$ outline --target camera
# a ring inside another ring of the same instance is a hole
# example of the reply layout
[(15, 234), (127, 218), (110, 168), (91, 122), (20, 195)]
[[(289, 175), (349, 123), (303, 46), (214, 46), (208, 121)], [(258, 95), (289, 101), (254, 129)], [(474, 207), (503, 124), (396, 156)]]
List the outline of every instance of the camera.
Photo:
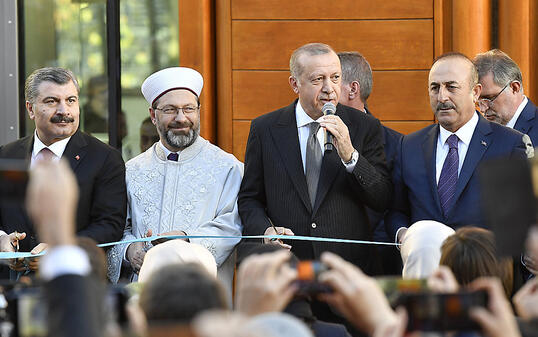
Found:
[(313, 261), (297, 261), (294, 267), (297, 269), (297, 279), (296, 283), (299, 288), (298, 293), (305, 295), (313, 295), (323, 293), (327, 293), (332, 292), (332, 289), (327, 285), (319, 282), (319, 275), (323, 272), (328, 270), (328, 267), (320, 261)]

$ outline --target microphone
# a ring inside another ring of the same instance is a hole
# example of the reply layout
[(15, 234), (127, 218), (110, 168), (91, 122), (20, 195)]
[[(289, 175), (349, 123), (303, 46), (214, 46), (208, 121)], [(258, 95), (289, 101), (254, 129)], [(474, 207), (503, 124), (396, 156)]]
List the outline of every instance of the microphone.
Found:
[[(332, 151), (334, 147), (333, 142), (333, 136), (329, 131), (325, 130), (324, 135), (324, 148), (325, 152), (330, 152)], [(336, 106), (333, 103), (329, 102), (324, 104), (322, 108), (322, 113), (325, 115), (334, 115), (336, 110)]]

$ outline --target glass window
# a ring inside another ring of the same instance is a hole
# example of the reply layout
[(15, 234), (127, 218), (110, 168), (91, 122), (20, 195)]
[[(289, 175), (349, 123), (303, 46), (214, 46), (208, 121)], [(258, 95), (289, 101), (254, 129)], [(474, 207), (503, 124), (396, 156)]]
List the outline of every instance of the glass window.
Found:
[[(81, 86), (80, 101), (81, 116), (80, 121), (80, 129), (108, 143), (108, 95), (106, 21), (106, 0), (27, 0), (22, 3), (23, 40), (21, 54), (21, 61), (26, 72), (20, 76), (23, 80), (36, 69), (48, 66), (57, 66), (71, 69), (77, 77)], [(125, 0), (120, 2), (120, 20), (121, 84), (122, 90), (120, 120), (117, 132), (122, 140), (122, 151), (125, 161), (138, 154), (146, 143), (155, 139), (155, 128), (148, 119), (148, 106), (139, 89), (144, 79), (154, 71), (179, 64), (178, 17), (178, 0)], [(25, 125), (26, 135), (33, 133), (34, 123), (26, 117)]]

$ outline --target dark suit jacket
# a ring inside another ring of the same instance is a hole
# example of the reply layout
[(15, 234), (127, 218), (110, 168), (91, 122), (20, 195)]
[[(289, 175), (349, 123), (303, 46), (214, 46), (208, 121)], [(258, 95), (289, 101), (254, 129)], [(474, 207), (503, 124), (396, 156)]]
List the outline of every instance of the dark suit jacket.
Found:
[[(349, 128), (350, 137), (355, 149), (359, 152), (359, 159), (352, 173), (348, 173), (335, 150), (324, 154), (316, 198), (313, 209), (310, 202), (301, 157), (295, 113), (296, 101), (288, 106), (257, 118), (252, 122), (245, 155), (245, 172), (238, 198), (239, 213), (244, 227), (244, 235), (262, 234), (270, 225), (266, 217), (270, 217), (275, 225), (289, 228), (297, 235), (365, 240), (371, 237), (365, 205), (382, 212), (390, 202), (391, 185), (385, 162), (380, 124), (378, 120), (352, 108), (338, 104), (336, 113)], [(371, 252), (371, 246), (359, 245), (293, 241), (288, 242), (293, 246), (292, 251), (301, 259), (318, 259), (321, 253), (327, 250), (332, 251), (366, 270)]]
[[(100, 243), (115, 241), (122, 238), (126, 215), (126, 199), (125, 168), (123, 160), (119, 152), (95, 138), (78, 130), (68, 142), (63, 156), (70, 164), (77, 179), (79, 190), (79, 197), (76, 220), (77, 228), (77, 235), (89, 237)], [(29, 251), (40, 242), (27, 215), (23, 205), (12, 206), (0, 203), (0, 229), (9, 234), (14, 231), (27, 233), (26, 239), (20, 241), (20, 251)], [(30, 162), (34, 136), (32, 135), (0, 147), (0, 158), (26, 159)]]
[[(397, 151), (403, 134), (400, 133), (382, 124), (383, 136), (383, 143), (388, 170), (390, 175), (392, 174), (393, 168), (397, 155)], [(368, 216), (371, 224), (374, 229), (373, 236), (373, 241), (392, 242), (393, 240), (389, 238), (386, 232), (384, 219), (386, 212), (378, 212), (368, 208), (367, 209)], [(370, 110), (365, 109), (367, 114), (371, 114)]]
[(522, 111), (515, 124), (514, 129), (528, 135), (532, 142), (534, 147), (538, 146), (538, 109), (529, 99), (526, 105)]
[(488, 121), (479, 115), (479, 120), (471, 140), (457, 183), (454, 205), (445, 218), (441, 208), (437, 191), (436, 172), (436, 152), (439, 130), (439, 124), (434, 124), (416, 132), (403, 137), (400, 145), (398, 158), (395, 162), (393, 177), (394, 187), (394, 195), (393, 204), (386, 220), (387, 232), (390, 237), (394, 239), (397, 229), (403, 226), (407, 227), (419, 220), (434, 220), (443, 223), (456, 229), (466, 225), (474, 225), (486, 227), (485, 220), (481, 210), (479, 178), (476, 171), (480, 162), (497, 157), (512, 156), (526, 157), (521, 133), (512, 129)]

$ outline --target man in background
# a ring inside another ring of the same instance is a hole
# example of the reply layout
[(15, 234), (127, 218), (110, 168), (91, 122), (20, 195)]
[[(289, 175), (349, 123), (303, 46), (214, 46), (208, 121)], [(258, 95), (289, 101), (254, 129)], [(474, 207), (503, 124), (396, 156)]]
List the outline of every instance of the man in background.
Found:
[(480, 109), (484, 116), (489, 120), (514, 129), (528, 135), (533, 144), (538, 144), (538, 109), (529, 98), (525, 96), (520, 68), (507, 54), (498, 49), (494, 49), (487, 52), (478, 54), (474, 59), (474, 63), (478, 71), (479, 81), (482, 87), (481, 95), (478, 101)]
[[(340, 60), (342, 68), (342, 72), (341, 93), (339, 103), (352, 107), (367, 114), (372, 115), (367, 106), (367, 100), (371, 93), (373, 85), (373, 79), (371, 67), (367, 60), (359, 52), (339, 52), (338, 56)], [(397, 251), (392, 248), (394, 247), (380, 246), (376, 248), (382, 263), (379, 263), (380, 269), (376, 271), (383, 274), (401, 274), (401, 260)], [(392, 172), (393, 164), (396, 154), (397, 147), (403, 135), (398, 132), (381, 124), (383, 132), (383, 142), (388, 171)], [(373, 240), (383, 242), (393, 242), (389, 238), (385, 229), (384, 218), (385, 212), (376, 212), (370, 208), (366, 208), (373, 231)]]

